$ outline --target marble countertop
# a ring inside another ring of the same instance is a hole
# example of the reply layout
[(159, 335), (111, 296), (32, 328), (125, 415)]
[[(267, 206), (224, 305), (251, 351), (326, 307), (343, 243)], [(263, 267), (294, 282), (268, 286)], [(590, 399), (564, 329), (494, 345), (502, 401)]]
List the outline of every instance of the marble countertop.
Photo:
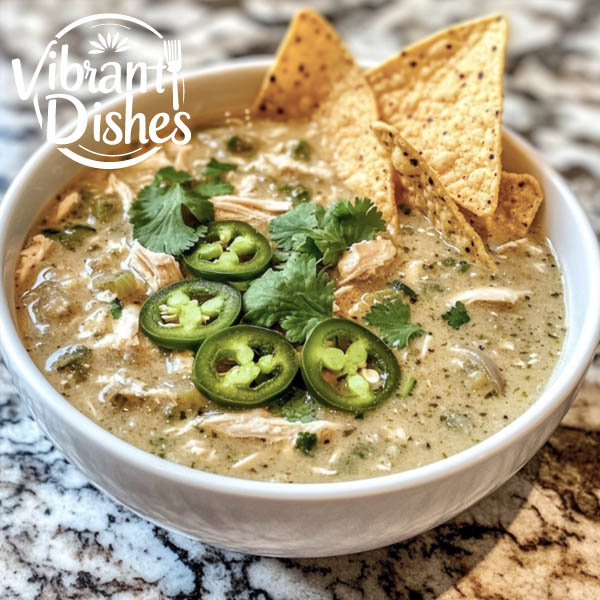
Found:
[[(271, 559), (223, 551), (168, 532), (136, 516), (99, 492), (51, 446), (21, 403), (4, 368), (0, 364), (0, 599), (187, 599), (439, 599), (599, 599), (600, 595), (600, 358), (598, 353), (577, 401), (555, 434), (529, 464), (496, 492), (451, 521), (412, 540), (367, 553), (323, 559)], [(600, 5), (596, 0), (415, 0), (409, 1), (355, 0), (310, 2), (250, 0), (199, 3), (134, 0), (88, 2), (2, 0), (0, 8), (0, 142), (7, 150), (0, 155), (0, 194), (41, 139), (31, 107), (18, 103), (7, 90), (14, 89), (9, 60), (17, 56), (34, 66), (41, 48), (59, 28), (83, 15), (111, 11), (141, 17), (183, 42), (185, 69), (229, 57), (273, 52), (291, 12), (300, 5), (314, 4), (332, 18), (358, 58), (381, 60), (403, 45), (449, 23), (501, 9), (509, 15), (511, 30), (504, 122), (526, 136), (565, 177), (600, 232)]]

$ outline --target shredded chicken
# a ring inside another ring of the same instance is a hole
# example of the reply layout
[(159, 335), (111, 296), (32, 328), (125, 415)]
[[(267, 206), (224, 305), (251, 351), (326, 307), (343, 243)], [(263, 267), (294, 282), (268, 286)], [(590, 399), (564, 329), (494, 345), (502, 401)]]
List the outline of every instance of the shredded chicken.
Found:
[(115, 403), (131, 406), (148, 403), (157, 408), (162, 408), (166, 402), (177, 400), (177, 390), (163, 387), (149, 387), (146, 382), (127, 376), (123, 368), (110, 376), (99, 376), (96, 382), (105, 384), (98, 396), (101, 402)]
[(32, 237), (30, 242), (27, 247), (22, 250), (20, 254), (20, 262), (17, 271), (17, 281), (21, 284), (26, 280), (33, 271), (46, 256), (53, 243), (52, 240), (41, 234), (39, 234)]
[(251, 174), (245, 176), (237, 187), (238, 195), (243, 197), (247, 197), (252, 195), (258, 187), (260, 181), (257, 175)]
[(297, 434), (302, 431), (313, 433), (320, 439), (329, 439), (333, 436), (341, 434), (347, 427), (341, 424), (325, 420), (318, 420), (306, 423), (290, 422), (284, 418), (271, 416), (269, 412), (261, 409), (256, 409), (249, 411), (200, 416), (194, 419), (195, 425), (199, 425), (216, 433), (236, 438), (255, 438), (264, 439), (272, 442), (287, 441), (294, 442)]
[(62, 220), (65, 217), (72, 212), (79, 203), (81, 198), (78, 192), (75, 191), (70, 193), (61, 200), (57, 207), (55, 215), (55, 220), (58, 221)]
[(223, 196), (216, 196), (211, 199), (215, 209), (215, 220), (226, 220), (231, 219), (238, 220), (242, 220), (254, 225), (263, 226), (275, 216), (285, 212), (291, 208), (291, 203), (286, 201), (274, 201), (251, 198), (244, 198), (240, 196), (225, 195)]
[(122, 350), (139, 345), (139, 338), (138, 334), (139, 326), (139, 313), (140, 307), (136, 305), (130, 305), (124, 307), (121, 315), (118, 320), (113, 320), (113, 324), (112, 333), (103, 337), (95, 343), (93, 347), (99, 348), (106, 347)]
[(406, 265), (405, 270), (405, 275), (404, 279), (411, 285), (416, 285), (419, 281), (421, 277), (421, 273), (423, 264), (423, 260), (412, 260)]
[(283, 201), (244, 197), (236, 195), (223, 195), (213, 197), (211, 201), (215, 205), (215, 209), (218, 209), (221, 204), (229, 204), (233, 203), (237, 205), (273, 214), (273, 215), (283, 213), (289, 210), (292, 206), (289, 201)]
[(108, 310), (104, 307), (99, 308), (83, 320), (78, 329), (78, 336), (80, 340), (86, 341), (91, 348), (113, 348), (121, 351), (139, 345), (138, 331), (139, 327), (139, 306), (130, 305), (124, 307), (121, 315), (118, 320), (113, 319)]
[(520, 238), (520, 239), (509, 241), (497, 246), (494, 252), (501, 253), (508, 249), (512, 249), (517, 247), (523, 244), (527, 243), (527, 238)]
[(351, 284), (337, 288), (334, 292), (334, 296), (333, 311), (335, 315), (341, 315), (350, 318), (360, 316), (370, 308), (370, 304), (365, 301), (363, 297), (360, 298), (350, 306), (348, 306), (349, 299), (355, 294), (355, 287)]
[(148, 285), (154, 291), (160, 289), (171, 283), (181, 280), (183, 278), (178, 264), (174, 257), (164, 253), (159, 253), (151, 251), (143, 247), (139, 242), (135, 241), (132, 246), (129, 261), (129, 265)]
[(509, 288), (491, 287), (482, 287), (471, 290), (466, 290), (448, 298), (446, 302), (449, 307), (460, 301), (466, 305), (476, 302), (489, 302), (508, 303), (513, 304), (523, 297), (533, 293), (527, 290), (514, 290)]
[(353, 244), (342, 256), (339, 261), (337, 266), (340, 277), (338, 285), (346, 285), (349, 281), (373, 274), (381, 267), (394, 258), (396, 254), (396, 248), (390, 240), (386, 239), (374, 239), (376, 240), (364, 241)]
[(433, 336), (429, 334), (424, 338), (420, 354), (420, 358), (423, 359), (428, 355), (429, 348), (431, 341), (433, 338)]
[(166, 364), (168, 373), (182, 374), (186, 375), (192, 372), (194, 357), (193, 353), (184, 351), (180, 352), (173, 351), (166, 357)]
[(134, 194), (130, 187), (113, 173), (111, 173), (108, 178), (107, 192), (111, 193), (115, 193), (120, 197), (124, 213), (127, 214), (134, 199)]
[(262, 452), (255, 452), (239, 460), (232, 465), (232, 469), (248, 468), (254, 465), (261, 456)]

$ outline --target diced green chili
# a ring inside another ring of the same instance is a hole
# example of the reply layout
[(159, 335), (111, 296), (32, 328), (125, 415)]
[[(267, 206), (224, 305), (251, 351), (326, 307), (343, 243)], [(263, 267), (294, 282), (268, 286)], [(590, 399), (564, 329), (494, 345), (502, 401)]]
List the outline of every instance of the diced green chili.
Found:
[(302, 161), (306, 162), (310, 161), (312, 152), (311, 145), (310, 147), (309, 143), (303, 140), (298, 140), (290, 149), (290, 154), (291, 158), (297, 161)]

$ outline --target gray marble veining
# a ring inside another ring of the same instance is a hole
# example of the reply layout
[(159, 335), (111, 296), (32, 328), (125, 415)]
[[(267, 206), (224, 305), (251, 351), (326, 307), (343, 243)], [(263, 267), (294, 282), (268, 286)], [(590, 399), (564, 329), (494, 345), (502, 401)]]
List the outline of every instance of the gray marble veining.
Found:
[[(222, 551), (160, 529), (120, 507), (97, 490), (51, 446), (21, 404), (4, 369), (0, 365), (0, 599), (224, 599), (374, 599), (469, 598), (590, 599), (600, 597), (600, 474), (600, 360), (598, 356), (576, 404), (552, 439), (522, 471), (489, 497), (450, 522), (412, 540), (369, 553), (325, 559), (286, 560), (261, 558)], [(399, 1), (324, 0), (312, 3), (331, 17), (358, 58), (378, 61), (402, 46), (446, 24), (501, 9), (510, 17), (511, 33), (504, 122), (526, 136), (565, 177), (600, 232), (600, 3), (593, 0), (410, 0)], [(4, 189), (41, 139), (31, 108), (14, 100), (9, 60), (17, 55), (33, 66), (42, 47), (60, 27), (85, 14), (114, 11), (141, 17), (184, 42), (185, 69), (235, 56), (273, 52), (292, 11), (306, 3), (257, 0), (194, 3), (181, 0), (165, 3), (149, 0), (86, 2), (3, 0), (0, 7), (0, 139), (4, 149), (0, 156), (0, 191)]]

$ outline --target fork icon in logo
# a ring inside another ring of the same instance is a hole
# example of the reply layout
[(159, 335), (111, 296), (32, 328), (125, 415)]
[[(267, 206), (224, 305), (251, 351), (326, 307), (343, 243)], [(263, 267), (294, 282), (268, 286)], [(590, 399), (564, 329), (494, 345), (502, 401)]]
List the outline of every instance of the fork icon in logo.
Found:
[(164, 43), (164, 56), (167, 66), (167, 71), (172, 74), (173, 78), (172, 83), (173, 105), (173, 110), (179, 110), (179, 104), (178, 81), (177, 74), (181, 71), (182, 67), (181, 42), (178, 40), (166, 40)]

